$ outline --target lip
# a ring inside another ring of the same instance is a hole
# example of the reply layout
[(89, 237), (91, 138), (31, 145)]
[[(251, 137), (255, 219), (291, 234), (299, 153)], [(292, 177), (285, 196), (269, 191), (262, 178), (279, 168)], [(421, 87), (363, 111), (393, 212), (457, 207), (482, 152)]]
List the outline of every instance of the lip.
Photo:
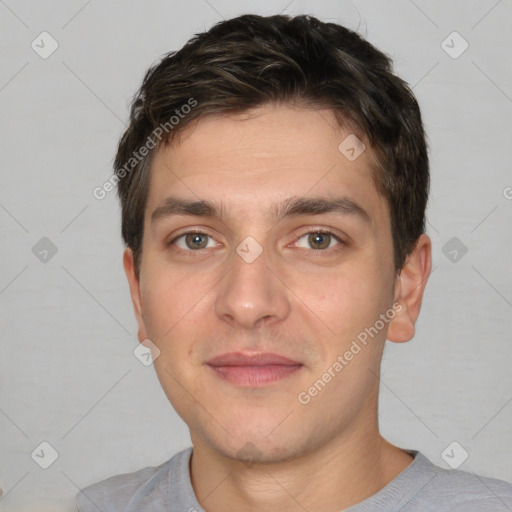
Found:
[(215, 357), (206, 362), (208, 365), (216, 367), (235, 366), (264, 366), (268, 365), (291, 366), (296, 366), (301, 365), (301, 363), (280, 355), (271, 353), (259, 353), (251, 354), (239, 352), (230, 352)]
[(252, 387), (260, 387), (285, 378), (290, 376), (295, 373), (303, 367), (302, 363), (298, 362), (277, 354), (267, 353), (249, 354), (245, 354), (238, 352), (233, 352), (217, 356), (206, 363), (214, 372), (218, 377), (231, 383), (239, 386)]

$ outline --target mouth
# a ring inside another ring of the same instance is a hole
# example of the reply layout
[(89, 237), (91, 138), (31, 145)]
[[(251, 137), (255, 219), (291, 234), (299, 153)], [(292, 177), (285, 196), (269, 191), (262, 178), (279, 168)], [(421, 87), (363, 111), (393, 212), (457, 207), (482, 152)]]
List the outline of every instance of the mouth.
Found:
[(212, 369), (216, 376), (233, 384), (249, 387), (260, 387), (283, 379), (289, 377), (297, 372), (303, 367), (302, 363), (290, 359), (280, 355), (267, 353), (252, 354), (245, 354), (238, 352), (233, 352), (218, 356), (210, 360), (206, 363), (208, 367)]

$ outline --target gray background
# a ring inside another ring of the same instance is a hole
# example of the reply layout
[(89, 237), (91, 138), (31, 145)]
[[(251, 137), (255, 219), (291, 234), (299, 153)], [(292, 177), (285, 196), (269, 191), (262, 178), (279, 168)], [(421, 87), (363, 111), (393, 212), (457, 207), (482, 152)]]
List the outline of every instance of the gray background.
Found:
[[(1, 228), (0, 277), (1, 344), (0, 351), (0, 510), (73, 510), (73, 497), (79, 488), (111, 475), (159, 464), (190, 444), (188, 429), (172, 409), (161, 390), (152, 367), (145, 367), (131, 353), (137, 345), (136, 325), (122, 264), (119, 209), (114, 191), (100, 202), (91, 193), (109, 177), (116, 144), (128, 117), (128, 103), (148, 66), (164, 53), (182, 46), (189, 37), (222, 19), (245, 13), (309, 13), (357, 30), (394, 59), (396, 72), (411, 85), (421, 105), (431, 148), (432, 189), (428, 212), (428, 233), (433, 239), (433, 267), (414, 341), (403, 344), (388, 343), (383, 364), (380, 415), (382, 434), (398, 446), (421, 450), (438, 465), (449, 468), (441, 453), (455, 440), (470, 454), (460, 469), (512, 481), (512, 373), (509, 368), (512, 356), (512, 280), (509, 261), (512, 247), (511, 98), (512, 1), (508, 0), (464, 1), (276, 1), (193, 0), (187, 1), (30, 1), (0, 0), (1, 65), (0, 70), (0, 224)], [(43, 440), (51, 444), (60, 456), (47, 470), (41, 468), (30, 456)], [(32, 41), (49, 50), (50, 42), (37, 36), (45, 30), (58, 42), (58, 49), (45, 59), (31, 48)], [(455, 30), (470, 44), (465, 53), (453, 58), (463, 47), (459, 35), (447, 39), (451, 57), (441, 44)], [(45, 236), (58, 250), (45, 256), (38, 243)]]

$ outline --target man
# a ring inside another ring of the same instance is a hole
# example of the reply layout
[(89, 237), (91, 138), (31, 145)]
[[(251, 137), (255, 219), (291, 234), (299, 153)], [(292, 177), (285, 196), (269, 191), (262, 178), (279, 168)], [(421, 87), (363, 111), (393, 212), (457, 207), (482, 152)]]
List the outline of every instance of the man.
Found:
[(391, 61), (353, 31), (307, 16), (245, 16), (219, 23), (149, 69), (132, 107), (130, 124), (119, 144), (114, 174), (122, 207), (122, 232), (125, 243), (124, 264), (137, 321), (139, 341), (151, 349), (158, 378), (173, 407), (189, 427), (193, 446), (158, 467), (148, 467), (131, 474), (119, 475), (85, 488), (77, 497), (79, 510), (88, 511), (342, 511), (512, 511), (512, 485), (503, 481), (437, 467), (418, 451), (394, 446), (379, 434), (377, 418), (380, 364), (386, 340), (402, 343), (412, 339), (431, 265), (431, 242), (424, 229), (429, 183), (427, 146), (418, 104), (408, 86), (391, 72)]

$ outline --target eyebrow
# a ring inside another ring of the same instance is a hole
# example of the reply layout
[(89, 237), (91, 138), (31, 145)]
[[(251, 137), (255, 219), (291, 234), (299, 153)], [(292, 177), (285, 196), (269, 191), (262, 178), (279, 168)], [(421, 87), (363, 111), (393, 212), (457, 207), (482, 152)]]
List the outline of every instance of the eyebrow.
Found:
[[(332, 213), (342, 215), (351, 215), (369, 224), (371, 223), (371, 218), (367, 211), (355, 201), (345, 196), (335, 198), (315, 197), (291, 197), (278, 204), (272, 204), (269, 209), (270, 220), (277, 222), (287, 217), (293, 217), (307, 215), (316, 215)], [(224, 213), (225, 209), (221, 203), (217, 203), (206, 200), (189, 200), (173, 196), (166, 198), (164, 202), (154, 210), (151, 216), (151, 223), (159, 220), (177, 215), (183, 215), (216, 218), (223, 221), (225, 217)]]

